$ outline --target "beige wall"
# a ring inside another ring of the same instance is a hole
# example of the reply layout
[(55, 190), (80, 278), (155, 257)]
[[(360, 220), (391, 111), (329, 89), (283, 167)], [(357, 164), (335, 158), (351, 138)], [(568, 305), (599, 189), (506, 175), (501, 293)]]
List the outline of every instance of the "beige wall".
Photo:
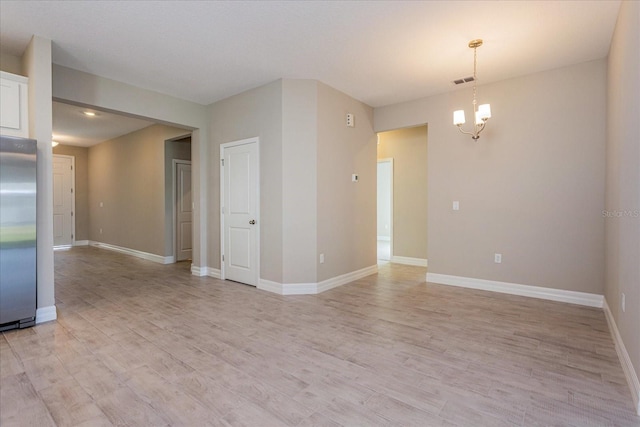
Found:
[(24, 75), (22, 65), (22, 58), (20, 57), (8, 54), (2, 51), (0, 46), (0, 70), (14, 74), (20, 75)]
[[(607, 160), (606, 199), (606, 210), (613, 215), (605, 218), (606, 240), (606, 271), (605, 296), (637, 375), (640, 374), (640, 262), (640, 175), (640, 85), (637, 80), (640, 75), (640, 2), (623, 0), (611, 46), (608, 63)], [(620, 304), (622, 292), (626, 297), (626, 311), (622, 312)]]
[(393, 215), (393, 256), (427, 259), (427, 125), (379, 133), (379, 142), (377, 150), (378, 159), (393, 158), (394, 172), (393, 182), (394, 186)]
[(220, 144), (255, 137), (260, 137), (260, 218), (261, 278), (282, 283), (282, 132), (282, 81), (277, 81), (212, 104), (210, 108), (211, 144), (208, 162), (208, 178), (210, 185), (210, 200), (208, 221), (209, 229), (208, 239), (209, 251), (208, 266), (220, 269)]
[(88, 181), (88, 147), (81, 147), (65, 145), (59, 145), (53, 148), (53, 154), (62, 155), (73, 156), (75, 165), (75, 210), (74, 214), (75, 228), (75, 241), (89, 240)]
[[(602, 294), (604, 278), (604, 222), (601, 212), (604, 207), (604, 178), (606, 91), (606, 65), (604, 59), (480, 86), (478, 90), (479, 102), (491, 102), (493, 117), (477, 143), (452, 125), (452, 111), (470, 104), (471, 88), (374, 110), (376, 131), (382, 131), (429, 123), (428, 162), (428, 229), (429, 271), (435, 273)], [(502, 264), (494, 264), (494, 253), (503, 253)], [(460, 200), (460, 211), (452, 212), (452, 200)]]
[(173, 255), (165, 252), (165, 140), (184, 135), (190, 131), (162, 125), (153, 125), (146, 128), (94, 146), (89, 148), (89, 200), (90, 240), (114, 245), (163, 256)]
[(192, 129), (192, 192), (194, 205), (193, 266), (198, 267), (207, 265), (207, 231), (208, 187), (209, 108), (205, 106), (76, 70), (53, 64), (52, 71), (53, 99), (73, 104), (88, 106), (151, 120), (159, 123)]
[(314, 80), (298, 80), (284, 79), (282, 83), (282, 188), (282, 256), (283, 272), (282, 283), (312, 283), (317, 281), (318, 267), (318, 229), (318, 202), (317, 198), (318, 174), (318, 128), (319, 124), (318, 111), (318, 82)]
[[(211, 152), (210, 242), (211, 251), (210, 266), (219, 268), (220, 227), (219, 204), (219, 144), (258, 136), (260, 141), (261, 243), (261, 278), (279, 283), (313, 283), (376, 264), (375, 243), (375, 138), (372, 127), (372, 109), (340, 92), (313, 80), (292, 80), (284, 79), (243, 93), (213, 104), (211, 109), (213, 146)], [(356, 113), (356, 129), (346, 128), (345, 112)], [(352, 173), (359, 173), (362, 179), (357, 185), (350, 182)], [(318, 253), (325, 253), (326, 263), (319, 265)]]
[[(373, 131), (373, 109), (341, 92), (322, 83), (318, 83), (317, 158), (317, 254), (325, 253), (325, 264), (319, 264), (317, 282), (375, 265), (377, 261), (376, 246), (376, 192), (377, 182), (376, 137)], [(352, 113), (355, 117), (355, 127), (346, 127), (346, 113)], [(359, 180), (356, 184), (350, 180), (353, 173), (359, 175)]]

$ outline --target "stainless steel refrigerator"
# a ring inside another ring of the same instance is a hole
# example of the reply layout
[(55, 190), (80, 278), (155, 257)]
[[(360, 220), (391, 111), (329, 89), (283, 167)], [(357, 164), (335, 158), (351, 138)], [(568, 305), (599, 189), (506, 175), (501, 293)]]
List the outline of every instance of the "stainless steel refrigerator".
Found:
[(31, 326), (35, 325), (36, 301), (36, 171), (37, 159), (36, 141), (28, 139), (0, 136), (0, 331)]

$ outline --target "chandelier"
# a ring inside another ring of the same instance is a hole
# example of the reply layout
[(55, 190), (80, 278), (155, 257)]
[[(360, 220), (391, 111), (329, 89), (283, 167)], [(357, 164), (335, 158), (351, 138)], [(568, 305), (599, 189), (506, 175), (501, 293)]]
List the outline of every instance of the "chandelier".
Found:
[(453, 124), (464, 134), (471, 135), (472, 139), (478, 140), (482, 131), (484, 130), (487, 121), (491, 116), (490, 104), (483, 104), (478, 106), (476, 97), (477, 87), (477, 48), (483, 45), (483, 39), (476, 39), (469, 42), (468, 47), (474, 50), (473, 93), (474, 128), (471, 132), (463, 130), (462, 126), (466, 123), (464, 110), (456, 110), (453, 114)]

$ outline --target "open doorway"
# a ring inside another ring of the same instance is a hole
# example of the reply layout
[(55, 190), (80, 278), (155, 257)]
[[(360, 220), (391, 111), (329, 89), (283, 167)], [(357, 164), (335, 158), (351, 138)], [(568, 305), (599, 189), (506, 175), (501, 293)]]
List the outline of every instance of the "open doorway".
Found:
[[(386, 259), (386, 250), (390, 251), (388, 257), (390, 262), (427, 267), (427, 125), (414, 127), (387, 131), (378, 134), (377, 156), (378, 162), (378, 237), (379, 259)], [(390, 185), (391, 200), (390, 205), (391, 212), (387, 215), (383, 209), (389, 196), (385, 193), (384, 185)], [(385, 167), (390, 169), (391, 178), (382, 178), (386, 175)], [(387, 163), (392, 166), (383, 166), (390, 158), (394, 161)], [(388, 221), (388, 233), (385, 228), (385, 221)], [(388, 237), (390, 243), (384, 244)]]
[(387, 158), (383, 159), (378, 159), (377, 168), (377, 255), (378, 261), (391, 261), (393, 252), (392, 246), (393, 224), (393, 158)]

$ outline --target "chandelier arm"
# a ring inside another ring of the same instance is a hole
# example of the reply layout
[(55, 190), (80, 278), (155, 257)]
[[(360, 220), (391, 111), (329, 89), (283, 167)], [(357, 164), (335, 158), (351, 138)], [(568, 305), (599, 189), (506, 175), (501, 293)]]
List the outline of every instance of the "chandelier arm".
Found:
[(476, 134), (476, 132), (472, 132), (466, 131), (462, 129), (462, 125), (457, 125), (458, 129), (461, 133), (473, 136), (477, 135)]

